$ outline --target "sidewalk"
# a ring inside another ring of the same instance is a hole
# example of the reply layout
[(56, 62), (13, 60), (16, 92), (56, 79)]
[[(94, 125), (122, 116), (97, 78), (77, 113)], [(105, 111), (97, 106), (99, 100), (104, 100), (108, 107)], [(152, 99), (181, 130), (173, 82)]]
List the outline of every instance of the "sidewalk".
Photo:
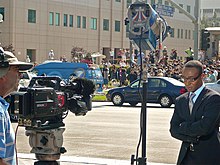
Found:
[[(72, 156), (61, 156), (60, 160), (55, 163), (53, 163), (53, 165), (57, 164), (58, 165), (130, 165), (130, 161), (126, 160), (117, 160), (111, 159), (93, 158), (80, 157)], [(19, 161), (18, 165), (34, 165), (37, 161), (34, 154), (28, 154), (18, 153), (18, 161)], [(167, 165), (169, 164), (157, 163), (149, 163), (148, 161), (147, 165)], [(40, 164), (38, 163), (37, 163), (38, 165)], [(49, 165), (48, 162), (47, 165)], [(170, 163), (169, 165), (171, 165)]]

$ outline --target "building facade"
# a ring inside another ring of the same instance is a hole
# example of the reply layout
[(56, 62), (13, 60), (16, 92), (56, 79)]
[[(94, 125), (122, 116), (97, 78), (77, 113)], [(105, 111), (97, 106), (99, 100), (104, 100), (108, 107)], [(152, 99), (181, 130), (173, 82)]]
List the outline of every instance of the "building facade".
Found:
[[(48, 59), (48, 54), (50, 50), (53, 50), (55, 59), (60, 59), (61, 56), (65, 55), (69, 62), (71, 60), (71, 50), (74, 46), (82, 48), (89, 52), (99, 52), (106, 55), (107, 58), (111, 58), (112, 51), (116, 59), (120, 49), (125, 49), (129, 50), (130, 46), (129, 40), (126, 34), (126, 27), (123, 20), (127, 17), (127, 8), (135, 0), (61, 0), (0, 0), (0, 12), (3, 16), (3, 21), (0, 25), (0, 43), (4, 46), (12, 44), (16, 56), (21, 60), (25, 60), (27, 55), (29, 56), (32, 62), (40, 63)], [(167, 37), (162, 45), (168, 47), (168, 52), (173, 48), (177, 49), (178, 55), (184, 57), (185, 53), (184, 51), (190, 47), (193, 47), (194, 41), (193, 33), (194, 31), (194, 26), (191, 20), (177, 9), (175, 9), (173, 14), (167, 14), (166, 8), (162, 9), (157, 8), (161, 14), (166, 20), (171, 29), (172, 33)], [(176, 0), (177, 3), (192, 15), (194, 12), (194, 2), (190, 0)], [(146, 0), (147, 3), (158, 6), (172, 6), (167, 0)]]

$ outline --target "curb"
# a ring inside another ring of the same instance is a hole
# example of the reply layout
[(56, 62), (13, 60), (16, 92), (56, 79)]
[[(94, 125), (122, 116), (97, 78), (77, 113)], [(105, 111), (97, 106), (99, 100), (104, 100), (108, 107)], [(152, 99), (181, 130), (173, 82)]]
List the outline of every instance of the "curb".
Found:
[[(127, 160), (121, 160), (97, 158), (80, 157), (74, 156), (61, 156), (61, 157), (57, 162), (58, 164), (67, 165), (130, 165), (131, 162)], [(38, 162), (35, 157), (35, 154), (18, 153), (18, 157), (19, 165), (27, 165), (34, 164), (37, 162)], [(146, 163), (149, 165), (175, 165), (173, 164), (155, 163), (148, 162)]]

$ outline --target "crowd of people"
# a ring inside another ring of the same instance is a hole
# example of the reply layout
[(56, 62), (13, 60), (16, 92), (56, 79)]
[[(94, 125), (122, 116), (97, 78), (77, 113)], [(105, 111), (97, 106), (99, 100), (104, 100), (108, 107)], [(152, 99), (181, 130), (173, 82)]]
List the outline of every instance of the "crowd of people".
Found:
[[(114, 83), (118, 82), (118, 86), (128, 85), (127, 84), (139, 78), (144, 78), (152, 76), (158, 76), (171, 77), (176, 79), (182, 81), (181, 74), (182, 76), (182, 68), (184, 64), (188, 61), (193, 59), (192, 55), (187, 57), (183, 60), (179, 59), (175, 49), (172, 49), (171, 53), (169, 56), (165, 48), (163, 51), (163, 57), (157, 60), (155, 54), (151, 53), (147, 56), (143, 56), (142, 65), (140, 65), (138, 54), (134, 59), (134, 61), (129, 61), (129, 63), (125, 61), (119, 60), (116, 64), (112, 64), (108, 61), (104, 60), (102, 64), (103, 66), (102, 71), (104, 79), (105, 88), (111, 87), (112, 82)], [(220, 61), (218, 60), (207, 59), (202, 61), (201, 61), (203, 65), (204, 69), (204, 75), (205, 73), (204, 82), (206, 83), (210, 82), (214, 82), (220, 79)]]

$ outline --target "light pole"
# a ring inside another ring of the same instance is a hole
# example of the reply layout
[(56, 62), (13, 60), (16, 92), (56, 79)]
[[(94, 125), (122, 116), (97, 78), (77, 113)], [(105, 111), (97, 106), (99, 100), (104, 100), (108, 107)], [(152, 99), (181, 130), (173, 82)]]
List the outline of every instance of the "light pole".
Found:
[(199, 0), (195, 0), (194, 16), (190, 15), (190, 13), (185, 10), (181, 7), (175, 2), (172, 1), (174, 0), (166, 0), (169, 2), (176, 8), (189, 18), (191, 21), (192, 19), (192, 21), (194, 25), (194, 59), (198, 59), (198, 38), (199, 34), (198, 36), (199, 30), (199, 15), (200, 3), (199, 3), (200, 1)]

